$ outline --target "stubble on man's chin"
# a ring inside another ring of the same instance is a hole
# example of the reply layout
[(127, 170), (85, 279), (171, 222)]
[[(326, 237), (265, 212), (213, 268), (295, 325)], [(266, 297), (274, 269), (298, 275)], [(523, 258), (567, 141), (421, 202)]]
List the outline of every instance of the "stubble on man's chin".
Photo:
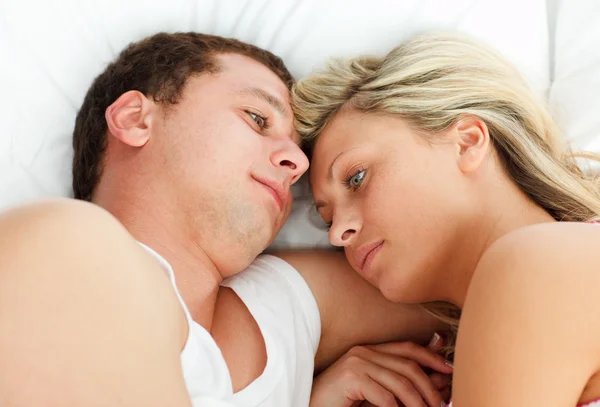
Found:
[[(231, 262), (233, 268), (245, 268), (264, 250), (271, 240), (272, 220), (265, 216), (265, 211), (249, 201), (235, 202), (230, 199), (214, 199), (210, 201), (203, 201), (196, 222), (196, 227), (199, 228), (201, 240), (205, 240), (213, 249), (219, 251), (221, 258)], [(238, 272), (243, 270), (235, 270)]]

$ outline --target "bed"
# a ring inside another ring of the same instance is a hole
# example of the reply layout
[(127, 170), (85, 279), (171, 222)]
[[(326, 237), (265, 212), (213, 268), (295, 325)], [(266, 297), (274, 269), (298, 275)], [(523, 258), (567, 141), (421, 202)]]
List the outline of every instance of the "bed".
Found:
[[(0, 4), (0, 88), (4, 92), (0, 102), (0, 210), (42, 197), (70, 195), (71, 136), (75, 115), (92, 80), (127, 44), (159, 31), (197, 31), (237, 38), (268, 49), (282, 57), (297, 79), (324, 64), (328, 57), (383, 53), (410, 36), (428, 30), (457, 30), (471, 34), (493, 45), (518, 67), (537, 94), (546, 99), (573, 149), (600, 152), (600, 3), (596, 0), (486, 0), (328, 0), (176, 0), (149, 2), (141, 0), (67, 0), (41, 1), (3, 0)], [(307, 183), (303, 181), (293, 188), (296, 199), (290, 219), (273, 244), (274, 248), (304, 248), (327, 247), (327, 236), (314, 212)]]

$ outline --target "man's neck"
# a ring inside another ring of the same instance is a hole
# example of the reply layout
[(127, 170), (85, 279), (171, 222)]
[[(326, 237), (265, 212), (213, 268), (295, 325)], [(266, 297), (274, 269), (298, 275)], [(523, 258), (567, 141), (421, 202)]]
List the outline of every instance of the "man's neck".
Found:
[[(157, 205), (141, 205), (141, 200), (136, 200), (135, 204), (129, 205), (123, 201), (113, 199), (109, 200), (98, 198), (98, 204), (113, 214), (139, 242), (144, 243), (166, 259), (173, 269), (179, 291), (194, 320), (210, 332), (212, 327), (219, 287), (223, 278), (214, 264), (200, 245), (195, 242), (192, 236), (184, 232), (186, 228), (178, 223), (167, 211), (157, 209), (165, 206)], [(118, 207), (110, 202), (120, 202)]]

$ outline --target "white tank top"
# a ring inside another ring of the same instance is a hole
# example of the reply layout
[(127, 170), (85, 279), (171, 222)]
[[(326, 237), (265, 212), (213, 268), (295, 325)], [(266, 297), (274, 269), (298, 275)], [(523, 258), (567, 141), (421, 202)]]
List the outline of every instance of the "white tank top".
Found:
[(241, 391), (233, 393), (232, 384), (227, 365), (218, 347), (209, 332), (191, 318), (189, 311), (178, 292), (172, 268), (166, 260), (153, 250), (141, 244), (158, 261), (169, 276), (185, 313), (190, 331), (181, 354), (181, 364), (186, 385), (194, 407), (213, 405), (208, 399), (215, 399), (237, 407), (295, 407), (305, 407), (309, 405), (314, 366), (314, 357), (319, 343), (321, 327), (319, 310), (315, 299), (307, 284), (298, 272), (285, 261), (271, 255), (260, 255), (245, 271), (224, 281), (221, 286), (230, 287), (242, 300), (256, 321), (264, 338), (267, 355), (267, 363), (262, 375)]

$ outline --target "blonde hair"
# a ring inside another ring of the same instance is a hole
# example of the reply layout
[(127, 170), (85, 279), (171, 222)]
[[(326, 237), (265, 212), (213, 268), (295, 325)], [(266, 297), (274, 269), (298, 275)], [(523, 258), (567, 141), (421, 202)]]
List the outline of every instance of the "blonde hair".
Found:
[[(334, 60), (325, 71), (316, 73), (298, 82), (292, 89), (296, 128), (310, 148), (331, 119), (344, 107), (372, 113), (395, 115), (403, 119), (424, 137), (433, 138), (453, 125), (464, 115), (475, 115), (487, 124), (492, 143), (505, 169), (522, 191), (559, 221), (590, 221), (600, 219), (600, 189), (595, 179), (587, 177), (576, 164), (575, 156), (599, 160), (594, 154), (573, 154), (563, 139), (557, 126), (541, 101), (534, 95), (516, 69), (492, 49), (468, 37), (454, 33), (430, 33), (417, 36), (397, 47), (383, 57), (360, 57), (348, 60)], [(461, 310), (451, 305), (443, 303), (423, 304), (428, 311), (450, 324), (455, 335)]]

